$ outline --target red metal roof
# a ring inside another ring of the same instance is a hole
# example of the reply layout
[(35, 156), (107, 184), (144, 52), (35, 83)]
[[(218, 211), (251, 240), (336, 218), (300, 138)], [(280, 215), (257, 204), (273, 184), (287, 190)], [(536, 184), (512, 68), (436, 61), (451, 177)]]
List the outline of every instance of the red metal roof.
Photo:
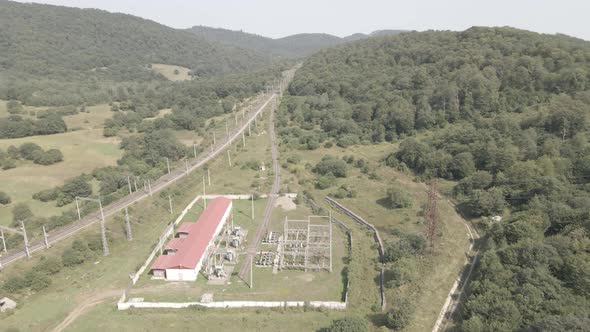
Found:
[(178, 229), (188, 228), (187, 224), (191, 226), (188, 232), (188, 237), (181, 239), (173, 238), (166, 248), (171, 246), (178, 250), (174, 255), (160, 255), (154, 262), (150, 269), (195, 269), (205, 253), (208, 245), (215, 234), (215, 231), (221, 221), (224, 214), (231, 206), (231, 200), (224, 197), (217, 197), (209, 202), (206, 209), (201, 214), (196, 223), (185, 223)]
[(190, 223), (186, 222), (182, 224), (180, 224), (182, 225), (178, 228), (177, 233), (189, 233), (191, 229), (194, 224), (195, 223)]

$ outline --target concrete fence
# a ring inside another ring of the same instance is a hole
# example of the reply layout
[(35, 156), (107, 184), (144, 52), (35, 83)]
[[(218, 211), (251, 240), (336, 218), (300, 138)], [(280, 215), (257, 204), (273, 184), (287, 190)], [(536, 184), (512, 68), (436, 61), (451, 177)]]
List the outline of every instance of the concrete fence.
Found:
[[(144, 263), (132, 277), (128, 286), (124, 291), (117, 304), (118, 310), (126, 310), (130, 308), (169, 308), (176, 309), (187, 308), (193, 306), (200, 306), (210, 308), (240, 308), (257, 307), (261, 308), (292, 307), (303, 307), (307, 305), (314, 308), (323, 308), (335, 310), (345, 310), (347, 306), (347, 293), (344, 302), (330, 301), (241, 301), (197, 302), (147, 302), (132, 300), (128, 302), (128, 295), (130, 290), (137, 282), (139, 278), (145, 271), (151, 262), (159, 252), (166, 242), (169, 236), (173, 236), (174, 228), (184, 217), (197, 202), (202, 199), (211, 199), (222, 196), (232, 199), (250, 199), (252, 195), (199, 195), (192, 201), (189, 204), (174, 221), (174, 222), (168, 225), (159, 238), (158, 242)], [(286, 194), (293, 198), (298, 194)], [(352, 246), (352, 240), (349, 232), (349, 239)]]
[(373, 225), (351, 211), (330, 197), (326, 196), (325, 200), (341, 212), (349, 217), (354, 221), (361, 225), (365, 226), (373, 232), (374, 238), (378, 246), (380, 262), (381, 262), (380, 277), (380, 288), (381, 308), (384, 312), (386, 308), (386, 303), (384, 287), (385, 269), (384, 246), (381, 238), (377, 229)]
[(180, 309), (195, 306), (199, 306), (209, 308), (218, 308), (222, 309), (231, 308), (268, 308), (291, 307), (300, 307), (309, 306), (315, 308), (323, 308), (335, 310), (346, 310), (346, 302), (324, 301), (311, 301), (307, 302), (303, 301), (230, 301), (206, 302), (144, 302), (132, 301), (130, 302), (119, 302), (116, 307), (120, 310), (126, 310), (130, 308), (161, 308)]

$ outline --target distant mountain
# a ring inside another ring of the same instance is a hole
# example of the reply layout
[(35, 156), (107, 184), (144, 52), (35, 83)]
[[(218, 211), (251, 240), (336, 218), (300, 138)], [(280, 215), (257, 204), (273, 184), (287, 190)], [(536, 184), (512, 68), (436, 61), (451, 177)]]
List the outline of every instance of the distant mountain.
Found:
[(408, 32), (408, 30), (397, 30), (387, 29), (385, 30), (376, 30), (369, 34), (369, 37), (376, 37), (385, 36), (394, 35), (405, 32)]
[(344, 39), (332, 35), (320, 33), (305, 33), (288, 36), (276, 40), (276, 41), (280, 48), (286, 52), (295, 56), (305, 56), (316, 52), (321, 49), (334, 46), (344, 42)]
[(268, 57), (255, 52), (213, 42), (182, 30), (173, 29), (155, 22), (130, 15), (110, 13), (105, 11), (93, 9), (82, 9), (40, 4), (22, 3), (0, 0), (0, 73), (58, 79), (89, 77), (121, 81), (145, 78), (152, 73), (144, 67), (149, 63), (160, 63), (184, 66), (189, 68), (198, 75), (207, 76), (260, 68), (268, 63)]
[(219, 28), (214, 28), (203, 26), (195, 26), (187, 30), (207, 40), (224, 44), (252, 50), (260, 53), (289, 58), (296, 58), (308, 56), (324, 48), (331, 47), (346, 42), (369, 38), (370, 37), (397, 34), (405, 30), (381, 30), (373, 32), (369, 35), (360, 33), (355, 34), (342, 38), (328, 34), (320, 33), (307, 33), (297, 34), (281, 38), (274, 39), (254, 34), (238, 31)]

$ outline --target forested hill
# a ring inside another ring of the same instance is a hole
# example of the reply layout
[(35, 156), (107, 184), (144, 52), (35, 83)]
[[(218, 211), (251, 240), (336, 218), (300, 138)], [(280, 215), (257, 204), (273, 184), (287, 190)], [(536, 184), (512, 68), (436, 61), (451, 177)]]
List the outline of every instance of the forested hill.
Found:
[[(307, 59), (290, 86), (284, 113), (279, 118), (284, 144), (293, 148), (313, 149), (326, 139), (335, 141), (340, 146), (388, 141), (393, 143), (389, 154), (383, 156), (384, 166), (412, 172), (424, 180), (437, 177), (455, 181), (454, 190), (447, 192), (482, 231), (482, 254), (469, 287), (468, 299), (462, 309), (460, 326), (463, 331), (566, 330), (586, 330), (590, 324), (590, 127), (590, 42), (561, 35), (545, 35), (509, 28), (491, 28), (475, 27), (462, 32), (436, 32), (406, 33), (391, 37), (370, 38), (321, 51)], [(492, 222), (489, 216), (502, 215), (502, 222)]]
[(218, 28), (214, 28), (203, 26), (195, 26), (187, 30), (208, 40), (242, 48), (253, 50), (260, 53), (289, 58), (295, 58), (304, 57), (313, 54), (321, 49), (331, 47), (345, 42), (367, 38), (375, 36), (390, 35), (396, 34), (402, 32), (402, 30), (379, 30), (367, 35), (360, 33), (342, 38), (328, 34), (316, 33), (310, 33), (298, 34), (276, 39), (266, 37), (249, 33)]
[(130, 15), (110, 13), (102, 10), (73, 8), (48, 5), (19, 3), (0, 0), (0, 71), (5, 75), (10, 74), (15, 76), (26, 75), (37, 77), (77, 80), (81, 77), (93, 77), (118, 81), (150, 78), (151, 71), (145, 68), (147, 63), (161, 63), (178, 65), (190, 68), (196, 75), (203, 76), (257, 69), (268, 63), (268, 57), (251, 51), (211, 42), (186, 31), (173, 29), (154, 22)]

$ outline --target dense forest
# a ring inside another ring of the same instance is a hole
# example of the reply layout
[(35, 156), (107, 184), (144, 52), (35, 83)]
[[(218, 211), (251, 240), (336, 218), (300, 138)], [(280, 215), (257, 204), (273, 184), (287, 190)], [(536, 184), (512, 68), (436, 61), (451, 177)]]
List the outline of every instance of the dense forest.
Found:
[[(460, 327), (463, 331), (562, 330), (584, 330), (590, 323), (590, 122), (590, 43), (563, 35), (545, 35), (509, 28), (474, 28), (461, 32), (437, 32), (403, 33), (395, 36), (372, 38), (334, 47), (311, 56), (297, 73), (279, 119), (284, 144), (292, 148), (313, 149), (334, 143), (342, 147), (357, 144), (392, 143), (391, 154), (383, 156), (383, 164), (400, 170), (414, 172), (419, 179), (443, 178), (455, 182), (451, 195), (465, 214), (471, 217), (484, 235), (480, 243), (483, 253), (469, 288), (469, 295), (462, 309)], [(403, 202), (399, 192), (390, 192), (392, 202)], [(489, 216), (503, 215), (503, 220), (495, 223)]]
[(110, 13), (102, 10), (73, 8), (36, 4), (27, 4), (0, 0), (0, 47), (3, 51), (0, 55), (0, 100), (19, 100), (29, 105), (61, 105), (105, 102), (111, 97), (113, 86), (141, 82), (165, 82), (164, 77), (150, 69), (149, 64), (159, 63), (189, 67), (194, 78), (198, 78), (241, 73), (263, 69), (270, 64), (270, 57), (256, 52), (210, 41), (189, 32), (170, 28), (152, 21), (129, 15)]

